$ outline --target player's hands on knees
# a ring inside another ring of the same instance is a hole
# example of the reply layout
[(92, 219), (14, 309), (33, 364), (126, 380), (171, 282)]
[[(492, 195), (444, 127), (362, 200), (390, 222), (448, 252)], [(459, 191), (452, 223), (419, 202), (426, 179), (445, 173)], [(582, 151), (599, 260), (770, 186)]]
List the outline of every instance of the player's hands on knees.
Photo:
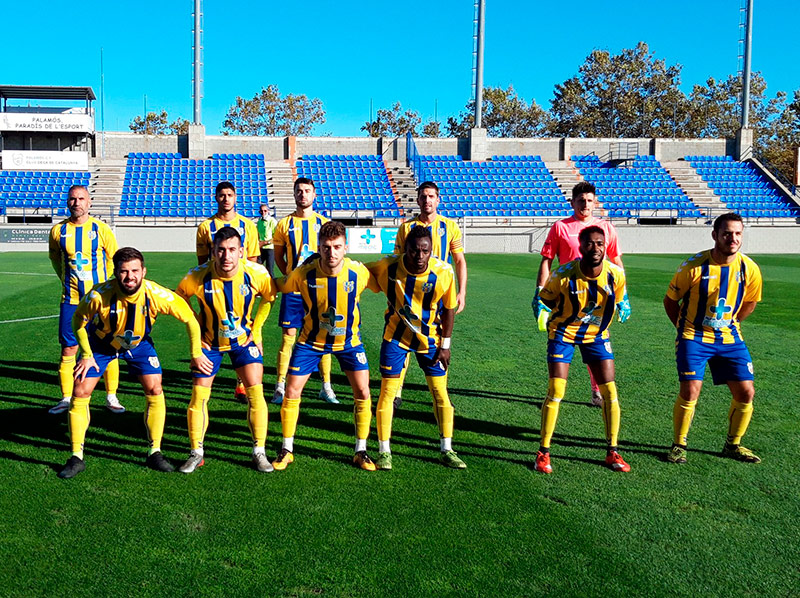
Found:
[(93, 357), (82, 357), (76, 364), (74, 368), (74, 378), (79, 381), (83, 382), (90, 369), (94, 368), (99, 373), (99, 367)]
[(622, 323), (626, 322), (629, 318), (631, 314), (631, 306), (628, 297), (627, 290), (624, 295), (622, 300), (616, 304), (618, 320), (621, 324)]
[(442, 365), (443, 369), (447, 370), (451, 359), (451, 350), (439, 348), (434, 355), (433, 360), (434, 364), (439, 363)]
[(211, 375), (213, 372), (213, 362), (207, 357), (202, 353), (199, 357), (193, 357), (190, 362), (190, 369), (194, 371), (198, 371), (206, 375)]

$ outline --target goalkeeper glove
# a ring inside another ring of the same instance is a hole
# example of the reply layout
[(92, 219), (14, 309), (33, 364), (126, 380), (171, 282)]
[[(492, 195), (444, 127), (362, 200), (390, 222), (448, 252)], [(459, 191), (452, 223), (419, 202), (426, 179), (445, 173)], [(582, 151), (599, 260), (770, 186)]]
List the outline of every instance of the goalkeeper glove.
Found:
[(546, 330), (547, 322), (551, 309), (541, 301), (539, 294), (542, 287), (537, 287), (531, 304), (534, 316), (537, 320), (538, 328), (541, 332)]
[(618, 320), (621, 324), (622, 323), (626, 322), (629, 318), (631, 314), (631, 307), (626, 290), (622, 300), (616, 304)]

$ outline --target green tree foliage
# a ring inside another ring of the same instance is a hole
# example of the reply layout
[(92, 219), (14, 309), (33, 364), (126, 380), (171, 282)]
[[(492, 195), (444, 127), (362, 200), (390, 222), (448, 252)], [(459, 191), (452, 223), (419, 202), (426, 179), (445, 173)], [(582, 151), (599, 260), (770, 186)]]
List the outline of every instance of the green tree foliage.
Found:
[(595, 50), (588, 57), (575, 76), (556, 86), (551, 104), (551, 134), (558, 136), (585, 137), (637, 137), (672, 136), (686, 111), (686, 97), (679, 89), (681, 65), (667, 66), (663, 60), (657, 60), (644, 42), (639, 42), (635, 48), (623, 50), (615, 56), (604, 50)]
[[(545, 135), (548, 129), (548, 115), (533, 99), (529, 105), (524, 99), (519, 97), (513, 87), (509, 86), (506, 90), (499, 87), (484, 88), (484, 106), (482, 118), (482, 125), (486, 128), (489, 135), (496, 137), (532, 137)], [(447, 117), (447, 134), (452, 137), (466, 137), (474, 126), (474, 99), (465, 105), (465, 109), (456, 117)]]
[(422, 120), (418, 112), (411, 110), (403, 110), (400, 102), (396, 102), (390, 109), (381, 109), (377, 110), (376, 117), (373, 121), (366, 122), (360, 129), (372, 137), (392, 137), (404, 135), (409, 132), (413, 135), (417, 135), (417, 128)]
[(188, 129), (189, 121), (179, 117), (170, 123), (166, 110), (162, 110), (160, 113), (152, 112), (148, 112), (145, 117), (137, 116), (133, 119), (129, 125), (130, 130), (138, 134), (161, 135), (180, 135), (188, 133)]
[(792, 102), (783, 105), (780, 114), (773, 120), (769, 136), (762, 140), (760, 149), (763, 156), (789, 180), (793, 180), (793, 174), (795, 166), (795, 154), (796, 148), (800, 147), (800, 88), (794, 92)]
[(315, 125), (324, 123), (326, 119), (321, 99), (310, 99), (304, 94), (299, 95), (289, 94), (282, 97), (276, 85), (269, 85), (251, 99), (247, 99), (237, 96), (233, 105), (229, 108), (222, 125), (224, 135), (236, 134), (256, 136), (273, 136), (306, 135), (311, 134)]
[(441, 129), (441, 123), (437, 121), (433, 120), (429, 120), (423, 127), (422, 132), (422, 137), (434, 137), (432, 138), (440, 137), (442, 132)]

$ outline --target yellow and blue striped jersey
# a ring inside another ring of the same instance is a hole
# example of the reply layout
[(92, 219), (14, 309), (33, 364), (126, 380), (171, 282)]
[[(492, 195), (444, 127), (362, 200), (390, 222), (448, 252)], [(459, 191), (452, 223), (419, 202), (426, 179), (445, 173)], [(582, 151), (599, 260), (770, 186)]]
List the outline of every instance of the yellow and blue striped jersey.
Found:
[(310, 256), (318, 251), (318, 233), (322, 224), (326, 223), (329, 219), (314, 212), (307, 218), (301, 218), (291, 214), (283, 218), (279, 221), (273, 237), (276, 253), (286, 248), (287, 275), (297, 268)]
[(450, 219), (437, 214), (434, 220), (431, 224), (422, 223), (417, 217), (402, 223), (398, 230), (395, 242), (394, 253), (400, 254), (405, 252), (405, 241), (410, 230), (416, 226), (425, 226), (431, 231), (432, 239), (432, 256), (451, 264), (451, 254), (464, 253), (462, 234), (456, 222)]
[(595, 278), (588, 277), (580, 270), (580, 260), (576, 259), (561, 266), (554, 271), (540, 293), (540, 297), (549, 303), (555, 302), (548, 323), (548, 338), (574, 344), (591, 343), (599, 339), (609, 339), (608, 328), (611, 323), (616, 307), (616, 303), (622, 300), (625, 294), (626, 279), (623, 269), (605, 259), (600, 274)]
[(757, 302), (761, 300), (762, 279), (759, 267), (752, 259), (739, 252), (731, 264), (717, 264), (711, 256), (711, 249), (697, 254), (683, 262), (671, 280), (667, 293), (668, 297), (680, 303), (680, 308), (677, 328), (679, 337), (711, 344), (729, 344), (743, 342), (739, 321), (737, 315), (743, 302)]
[(205, 256), (211, 256), (214, 235), (221, 227), (232, 226), (237, 229), (242, 239), (245, 259), (261, 256), (258, 241), (258, 231), (256, 225), (249, 219), (237, 214), (231, 221), (223, 221), (215, 215), (206, 219), (198, 225), (196, 237), (196, 253), (198, 257)]
[(452, 266), (432, 256), (427, 270), (419, 274), (411, 274), (405, 268), (402, 255), (387, 257), (367, 265), (381, 291), (386, 294), (388, 303), (384, 318), (385, 322), (383, 339), (415, 352), (428, 352), (430, 348), (438, 346), (439, 335), (439, 302), (446, 309), (456, 308), (456, 290), (454, 272)]
[(62, 282), (62, 303), (76, 305), (94, 285), (108, 280), (113, 274), (113, 255), (118, 250), (117, 242), (109, 226), (96, 218), (90, 217), (83, 225), (76, 225), (66, 219), (52, 227), (49, 238), (49, 257), (54, 269)]
[[(185, 300), (168, 289), (152, 281), (144, 280), (139, 290), (132, 295), (126, 295), (121, 291), (115, 277), (105, 282), (97, 285), (83, 297), (77, 308), (72, 321), (73, 328), (76, 332), (80, 329), (86, 327), (91, 344), (118, 352), (131, 350), (144, 340), (148, 339), (154, 322), (159, 314), (168, 314), (187, 324), (191, 324), (199, 331), (194, 314)], [(196, 339), (192, 338), (192, 357), (202, 354), (198, 332)]]
[(252, 311), (258, 295), (264, 301), (273, 302), (276, 294), (275, 283), (262, 265), (242, 259), (239, 264), (238, 272), (231, 278), (222, 278), (216, 273), (213, 259), (189, 271), (177, 287), (177, 293), (189, 303), (192, 296), (196, 297), (200, 308), (199, 319), (202, 332), (202, 340), (212, 348), (224, 351), (243, 345), (253, 331), (253, 322)]
[(361, 293), (367, 288), (378, 291), (366, 266), (345, 256), (342, 269), (337, 276), (328, 276), (321, 270), (318, 258), (294, 270), (281, 285), (282, 292), (299, 292), (302, 297), (305, 313), (298, 343), (310, 346), (316, 350), (334, 352), (361, 345), (360, 325), (361, 321), (359, 301)]

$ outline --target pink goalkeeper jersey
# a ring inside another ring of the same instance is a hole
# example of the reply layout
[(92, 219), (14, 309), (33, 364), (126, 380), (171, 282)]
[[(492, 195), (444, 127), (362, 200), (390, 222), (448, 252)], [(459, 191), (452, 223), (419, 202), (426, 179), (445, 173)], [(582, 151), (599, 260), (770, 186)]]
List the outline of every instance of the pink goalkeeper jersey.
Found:
[(552, 225), (541, 251), (542, 256), (551, 259), (557, 256), (559, 264), (565, 264), (580, 257), (578, 236), (580, 231), (589, 226), (600, 226), (606, 233), (606, 258), (612, 261), (622, 255), (618, 248), (617, 235), (614, 227), (609, 221), (593, 218), (585, 222), (577, 220), (573, 215)]

